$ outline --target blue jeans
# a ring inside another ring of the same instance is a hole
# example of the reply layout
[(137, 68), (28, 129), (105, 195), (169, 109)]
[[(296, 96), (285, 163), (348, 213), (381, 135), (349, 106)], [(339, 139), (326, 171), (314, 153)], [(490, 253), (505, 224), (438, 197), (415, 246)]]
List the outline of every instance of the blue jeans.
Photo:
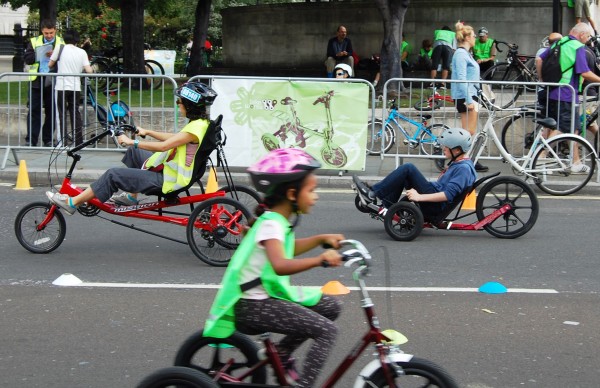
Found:
[[(398, 167), (381, 181), (372, 186), (372, 189), (378, 198), (382, 200), (385, 207), (388, 207), (395, 203), (399, 200), (402, 193), (405, 189), (414, 189), (421, 194), (428, 194), (437, 193), (439, 190), (429, 181), (425, 177), (413, 164), (408, 163)], [(442, 211), (447, 202), (421, 202), (419, 205), (424, 215), (435, 215)]]

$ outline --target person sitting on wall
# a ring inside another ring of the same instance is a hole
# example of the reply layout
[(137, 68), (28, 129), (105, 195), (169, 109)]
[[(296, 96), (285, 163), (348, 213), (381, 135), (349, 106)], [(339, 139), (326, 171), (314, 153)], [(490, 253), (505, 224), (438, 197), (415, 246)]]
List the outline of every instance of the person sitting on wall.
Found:
[(327, 46), (327, 57), (325, 64), (327, 71), (327, 78), (334, 78), (334, 69), (337, 63), (343, 63), (349, 65), (354, 71), (354, 62), (352, 45), (351, 41), (347, 36), (347, 30), (345, 26), (341, 25), (337, 28), (336, 36), (330, 39)]

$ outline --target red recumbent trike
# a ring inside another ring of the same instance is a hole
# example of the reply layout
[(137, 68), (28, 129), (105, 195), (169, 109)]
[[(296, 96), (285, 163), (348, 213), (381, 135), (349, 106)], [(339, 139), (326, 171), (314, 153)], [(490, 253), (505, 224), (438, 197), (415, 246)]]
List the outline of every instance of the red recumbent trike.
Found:
[[(189, 245), (194, 254), (205, 263), (215, 266), (226, 266), (242, 237), (243, 228), (251, 217), (250, 210), (241, 202), (257, 204), (260, 200), (259, 194), (248, 186), (234, 185), (222, 149), (225, 137), (220, 124), (222, 116), (211, 122), (198, 152), (194, 164), (193, 178), (188, 186), (176, 191), (165, 195), (161, 192), (144, 194), (158, 196), (157, 200), (147, 202), (143, 201), (135, 205), (125, 206), (102, 202), (95, 198), (77, 208), (81, 215), (89, 217), (98, 216), (115, 224), (180, 243)], [(66, 219), (57, 206), (48, 201), (29, 203), (20, 210), (15, 220), (15, 234), (20, 244), (32, 253), (50, 253), (61, 245), (66, 235)], [(132, 125), (128, 124), (108, 123), (107, 129), (72, 149), (62, 148), (51, 156), (49, 167), (49, 177), (51, 182), (51, 169), (60, 154), (65, 151), (73, 160), (58, 192), (74, 197), (84, 190), (72, 184), (71, 179), (76, 166), (81, 157), (79, 151), (88, 146), (94, 145), (107, 136), (112, 136), (116, 144), (116, 137), (128, 130), (133, 138), (137, 129)], [(103, 211), (109, 215), (164, 222), (186, 227), (187, 241), (172, 238), (100, 215)], [(214, 193), (205, 193), (200, 179), (205, 172), (210, 153), (216, 149), (220, 165), (224, 166), (227, 185)], [(199, 183), (202, 193), (190, 195), (189, 189), (194, 183)], [(189, 204), (189, 211), (169, 211), (165, 209)]]
[[(421, 232), (425, 228), (453, 230), (468, 230), (477, 231), (484, 230), (496, 237), (510, 239), (520, 237), (529, 231), (535, 225), (539, 211), (539, 205), (537, 197), (532, 188), (525, 182), (517, 178), (508, 176), (498, 176), (500, 172), (478, 179), (471, 187), (449, 203), (444, 212), (433, 216), (425, 216), (417, 203), (410, 202), (405, 196), (387, 209), (365, 201), (358, 193), (355, 199), (355, 205), (358, 210), (369, 215), (373, 218), (384, 222), (386, 232), (394, 239), (400, 241), (410, 241), (415, 239)], [(478, 192), (476, 201), (475, 210), (460, 214), (463, 203), (468, 195), (484, 182), (486, 182)], [(474, 214), (478, 220), (471, 223), (462, 223), (456, 222)], [(357, 191), (356, 182), (352, 188)]]

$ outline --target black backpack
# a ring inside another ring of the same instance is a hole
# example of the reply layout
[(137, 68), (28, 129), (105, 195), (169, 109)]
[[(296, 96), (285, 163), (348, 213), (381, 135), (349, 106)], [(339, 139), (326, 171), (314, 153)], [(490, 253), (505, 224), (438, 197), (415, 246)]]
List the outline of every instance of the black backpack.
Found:
[(559, 83), (562, 78), (562, 74), (570, 70), (574, 67), (574, 64), (567, 69), (563, 71), (561, 70), (560, 61), (561, 46), (571, 40), (567, 40), (565, 41), (556, 43), (550, 50), (549, 54), (543, 59), (541, 71), (543, 81), (551, 83)]

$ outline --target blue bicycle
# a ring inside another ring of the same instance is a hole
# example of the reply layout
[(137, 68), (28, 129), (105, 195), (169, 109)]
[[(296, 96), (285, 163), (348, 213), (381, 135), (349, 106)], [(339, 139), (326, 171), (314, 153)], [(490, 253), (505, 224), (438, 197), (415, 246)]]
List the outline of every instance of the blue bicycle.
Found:
[[(430, 115), (422, 115), (420, 122), (411, 119), (400, 113), (395, 99), (390, 102), (389, 114), (384, 123), (379, 119), (371, 120), (368, 122), (367, 153), (370, 155), (380, 155), (382, 151), (386, 153), (392, 148), (396, 141), (396, 127), (404, 137), (403, 143), (411, 149), (415, 149), (420, 146), (421, 154), (428, 155), (442, 155), (442, 149), (438, 141), (438, 137), (448, 126), (440, 123), (428, 125), (428, 121), (433, 117)], [(417, 128), (411, 135), (400, 122), (405, 122)], [(435, 158), (436, 165), (439, 169), (443, 169), (444, 165), (444, 159)]]

